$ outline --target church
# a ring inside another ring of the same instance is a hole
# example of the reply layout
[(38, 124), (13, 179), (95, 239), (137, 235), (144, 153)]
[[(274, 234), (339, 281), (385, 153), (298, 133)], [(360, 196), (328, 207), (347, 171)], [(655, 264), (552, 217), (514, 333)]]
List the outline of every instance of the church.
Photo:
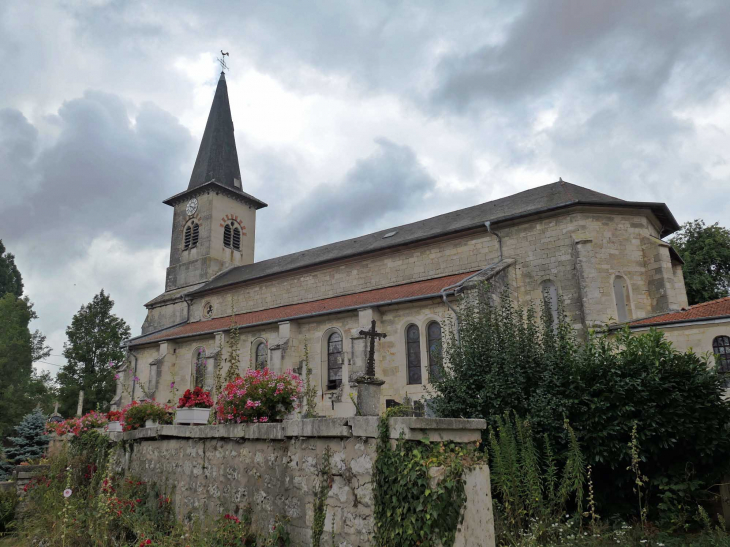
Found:
[(560, 296), (569, 321), (581, 337), (591, 328), (632, 322), (688, 308), (680, 256), (663, 239), (680, 228), (665, 203), (626, 201), (561, 180), (509, 196), (442, 215), (256, 263), (255, 258), (256, 215), (268, 204), (243, 190), (225, 75), (221, 73), (188, 188), (163, 202), (174, 209), (169, 264), (163, 293), (149, 301), (141, 335), (127, 341), (128, 358), (120, 365), (114, 408), (148, 396), (165, 403), (195, 384), (213, 389), (216, 365), (227, 371), (227, 342), (233, 321), (239, 327), (241, 367), (302, 371), (306, 351), (317, 391), (318, 413), (325, 416), (354, 416), (354, 380), (365, 373), (369, 342), (359, 333), (375, 320), (378, 331), (388, 336), (376, 342), (375, 374), (385, 381), (381, 391), (381, 410), (391, 401), (426, 397), (443, 337), (456, 325), (454, 313), (460, 294), (482, 279), (509, 291), (516, 305), (549, 303), (554, 314)]

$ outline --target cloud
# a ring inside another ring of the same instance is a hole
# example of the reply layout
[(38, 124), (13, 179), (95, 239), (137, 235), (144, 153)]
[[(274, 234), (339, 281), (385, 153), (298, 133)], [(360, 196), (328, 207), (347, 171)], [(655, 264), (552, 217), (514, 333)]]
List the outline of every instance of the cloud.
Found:
[(221, 48), (231, 52), (228, 80), (244, 189), (271, 205), (257, 214), (257, 260), (405, 223), (499, 197), (562, 178), (624, 199), (665, 201), (680, 221), (696, 218), (726, 223), (730, 208), (725, 196), (730, 185), (730, 33), (730, 4), (717, 0), (640, 3), (618, 0), (368, 2), (364, 4), (284, 1), (241, 4), (233, 0), (205, 4), (188, 0), (173, 3), (101, 0), (8, 0), (0, 4), (0, 72), (0, 154), (0, 236), (16, 258), (41, 319), (34, 326), (48, 333), (58, 354), (65, 327), (78, 307), (104, 286), (137, 334), (145, 311), (141, 304), (163, 290), (172, 211), (160, 201), (186, 188), (217, 80), (215, 55)]
[(284, 222), (269, 223), (268, 234), (262, 237), (270, 249), (276, 249), (277, 253), (289, 252), (376, 231), (384, 227), (401, 224), (408, 211), (422, 209), (423, 202), (436, 191), (436, 181), (419, 162), (413, 150), (383, 138), (377, 138), (377, 150), (369, 156), (356, 162), (340, 181), (320, 185), (309, 191), (305, 197), (297, 201), (288, 214), (283, 215)]
[(65, 102), (53, 118), (58, 134), (52, 145), (41, 150), (38, 145), (37, 131), (19, 111), (8, 109), (0, 112), (0, 138), (5, 144), (3, 158), (4, 175), (0, 181), (0, 192), (15, 198), (0, 203), (0, 228), (7, 239), (35, 247), (40, 254), (51, 253), (60, 261), (84, 251), (89, 240), (102, 231), (113, 230), (130, 243), (142, 246), (164, 244), (168, 238), (162, 235), (169, 229), (169, 220), (154, 208), (162, 199), (178, 192), (185, 175), (181, 167), (190, 164), (193, 147), (189, 132), (170, 114), (149, 103), (140, 105), (133, 119), (123, 100), (116, 95), (90, 90), (83, 97)]

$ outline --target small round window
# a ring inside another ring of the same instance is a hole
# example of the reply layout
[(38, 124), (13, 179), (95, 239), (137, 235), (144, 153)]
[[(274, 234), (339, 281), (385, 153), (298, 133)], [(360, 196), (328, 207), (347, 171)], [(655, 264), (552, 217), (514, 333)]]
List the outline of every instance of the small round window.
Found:
[(207, 319), (211, 318), (213, 315), (213, 307), (212, 303), (208, 302), (206, 302), (203, 306), (203, 317)]

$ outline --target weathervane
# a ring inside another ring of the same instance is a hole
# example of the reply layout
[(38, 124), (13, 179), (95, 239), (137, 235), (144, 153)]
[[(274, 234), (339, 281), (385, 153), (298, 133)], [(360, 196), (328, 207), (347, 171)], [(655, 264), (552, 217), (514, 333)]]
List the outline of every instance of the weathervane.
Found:
[(221, 58), (217, 58), (217, 61), (220, 63), (222, 72), (227, 71), (225, 70), (230, 70), (228, 66), (226, 65), (225, 60), (225, 56), (229, 56), (229, 52), (223, 52), (223, 50), (221, 50)]

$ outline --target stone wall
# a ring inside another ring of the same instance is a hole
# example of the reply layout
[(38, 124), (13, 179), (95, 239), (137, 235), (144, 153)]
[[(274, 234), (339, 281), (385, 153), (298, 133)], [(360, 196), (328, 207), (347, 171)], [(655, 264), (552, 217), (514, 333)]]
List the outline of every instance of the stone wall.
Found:
[[(335, 545), (345, 547), (370, 546), (374, 528), (372, 475), (376, 452), (377, 418), (358, 417), (290, 421), (274, 424), (190, 427), (186, 426), (163, 426), (109, 435), (115, 441), (124, 441), (117, 460), (118, 469), (164, 487), (173, 499), (179, 518), (194, 516), (213, 518), (224, 513), (239, 514), (248, 503), (252, 506), (254, 523), (261, 530), (271, 525), (275, 515), (287, 516), (294, 545), (310, 545), (316, 492), (325, 451), (330, 450), (333, 480), (326, 502), (327, 509), (324, 534), (328, 539), (334, 526)], [(456, 545), (494, 546), (494, 527), (487, 469), (484, 465), (467, 478), (467, 502), (463, 532), (470, 531), (467, 539), (462, 533)], [(393, 439), (402, 433), (406, 439), (451, 440), (455, 442), (475, 442), (486, 425), (483, 420), (461, 420), (409, 418), (392, 418), (390, 424)]]

